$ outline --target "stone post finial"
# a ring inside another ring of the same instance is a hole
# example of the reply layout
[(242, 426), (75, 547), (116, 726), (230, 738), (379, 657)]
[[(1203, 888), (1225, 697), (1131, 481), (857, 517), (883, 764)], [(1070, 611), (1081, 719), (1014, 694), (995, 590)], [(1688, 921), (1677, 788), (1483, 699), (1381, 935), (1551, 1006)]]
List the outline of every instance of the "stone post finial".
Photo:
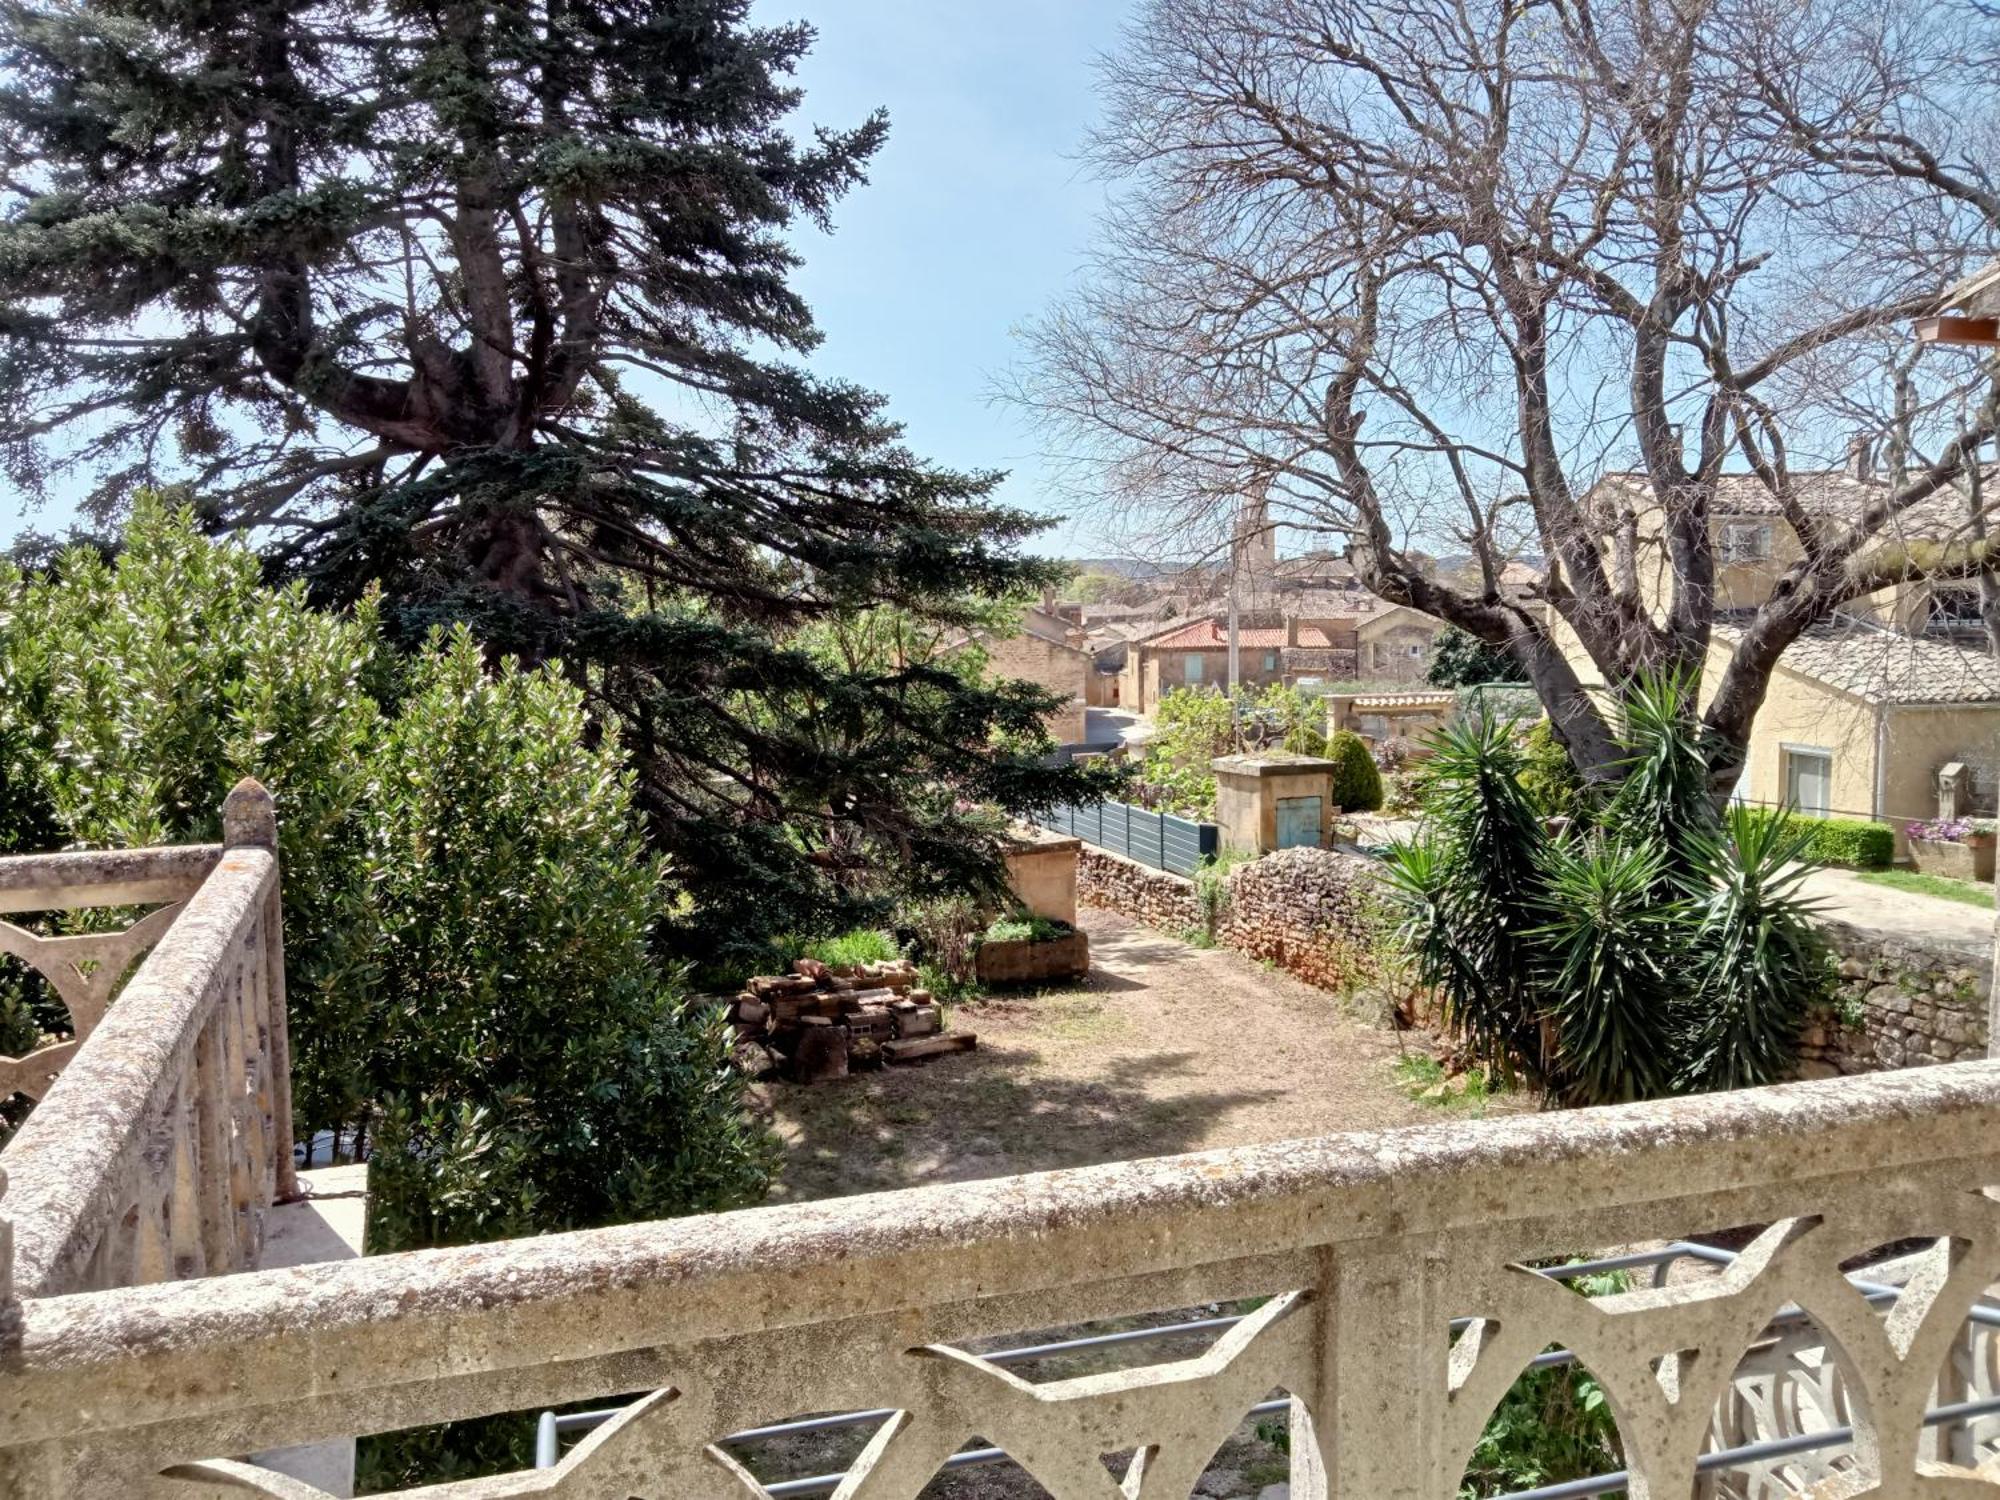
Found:
[(223, 840), (224, 847), (258, 847), (275, 851), (277, 844), (276, 810), (274, 798), (258, 780), (246, 777), (237, 784), (225, 798), (222, 808)]

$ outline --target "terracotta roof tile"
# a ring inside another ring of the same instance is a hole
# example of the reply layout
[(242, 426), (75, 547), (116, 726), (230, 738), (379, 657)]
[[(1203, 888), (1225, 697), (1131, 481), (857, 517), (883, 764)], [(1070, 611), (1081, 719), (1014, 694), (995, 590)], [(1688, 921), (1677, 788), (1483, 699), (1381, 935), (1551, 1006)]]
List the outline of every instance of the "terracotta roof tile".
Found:
[[(1781, 655), (1779, 666), (1877, 704), (2000, 704), (2000, 662), (1987, 651), (1935, 638), (1906, 635), (1858, 622), (1834, 621), (1809, 629)], [(1717, 625), (1715, 635), (1732, 646), (1741, 637), (1733, 626)]]

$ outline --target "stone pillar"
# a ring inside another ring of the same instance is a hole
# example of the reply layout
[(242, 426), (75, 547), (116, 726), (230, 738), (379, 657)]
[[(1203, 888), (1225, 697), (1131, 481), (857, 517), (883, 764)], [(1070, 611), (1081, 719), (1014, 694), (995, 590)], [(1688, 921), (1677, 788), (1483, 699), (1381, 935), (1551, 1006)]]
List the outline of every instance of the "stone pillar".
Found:
[(1937, 780), (1938, 790), (1937, 816), (1948, 821), (1963, 816), (1971, 806), (1971, 777), (1969, 768), (1962, 762), (1954, 761), (1945, 764), (1939, 771)]
[(1007, 883), (1016, 900), (1032, 914), (1073, 925), (1077, 914), (1077, 868), (1081, 839), (1037, 830), (1021, 834), (1003, 850)]
[(1340, 809), (1332, 801), (1332, 762), (1323, 758), (1282, 754), (1224, 756), (1211, 762), (1217, 784), (1217, 816), (1223, 847), (1262, 853), (1293, 846), (1330, 847), (1334, 818)]

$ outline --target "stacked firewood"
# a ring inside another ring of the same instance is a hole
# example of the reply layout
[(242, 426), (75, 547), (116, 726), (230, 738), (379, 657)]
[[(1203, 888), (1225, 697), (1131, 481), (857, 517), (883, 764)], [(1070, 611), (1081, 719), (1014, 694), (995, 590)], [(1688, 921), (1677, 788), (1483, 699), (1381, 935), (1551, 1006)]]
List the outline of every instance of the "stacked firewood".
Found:
[(816, 960), (800, 959), (791, 974), (752, 978), (730, 1005), (729, 1015), (737, 1037), (734, 1052), (737, 1067), (754, 1077), (776, 1074), (795, 1082), (809, 1083), (847, 1076), (849, 1072), (974, 1048), (977, 1038), (969, 1031), (942, 1032), (942, 1012), (929, 991), (919, 987), (916, 967), (905, 960), (832, 968)]

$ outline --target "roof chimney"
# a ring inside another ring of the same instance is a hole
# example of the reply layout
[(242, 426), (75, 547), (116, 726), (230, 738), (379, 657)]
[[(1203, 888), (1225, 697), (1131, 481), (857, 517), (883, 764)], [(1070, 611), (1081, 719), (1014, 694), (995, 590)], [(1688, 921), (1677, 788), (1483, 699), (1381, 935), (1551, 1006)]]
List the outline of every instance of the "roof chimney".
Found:
[(1850, 478), (1863, 481), (1873, 479), (1873, 439), (1865, 433), (1857, 433), (1849, 439), (1846, 452), (1845, 473)]

